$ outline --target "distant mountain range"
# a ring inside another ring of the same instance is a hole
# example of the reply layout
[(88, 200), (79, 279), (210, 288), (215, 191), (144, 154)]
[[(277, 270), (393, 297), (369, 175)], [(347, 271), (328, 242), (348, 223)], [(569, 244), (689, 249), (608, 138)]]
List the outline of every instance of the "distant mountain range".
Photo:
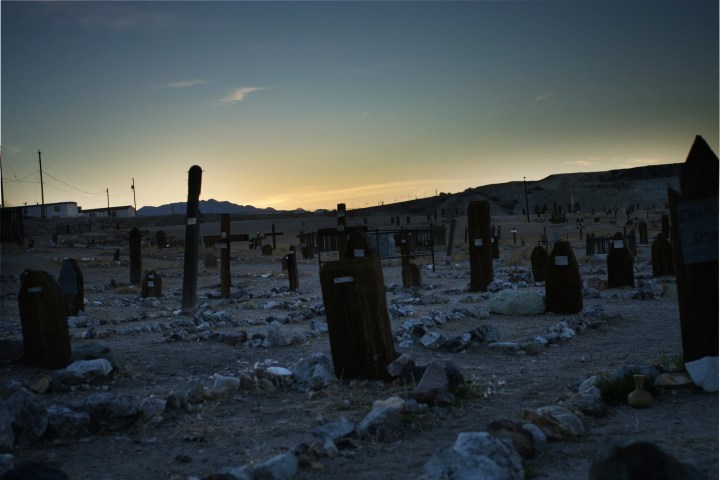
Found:
[[(226, 201), (220, 201), (213, 199), (199, 201), (199, 209), (202, 214), (218, 214), (222, 213), (235, 214), (269, 214), (286, 213), (269, 207), (265, 208), (257, 208), (251, 205), (239, 205)], [(158, 206), (148, 206), (140, 208), (137, 212), (137, 216), (161, 216), (186, 213), (186, 202), (177, 202)], [(300, 209), (292, 212), (304, 212), (304, 210)]]
[[(532, 213), (539, 204), (550, 207), (555, 203), (564, 207), (571, 201), (579, 203), (584, 211), (603, 210), (616, 207), (624, 209), (629, 205), (644, 208), (662, 207), (667, 200), (667, 186), (678, 189), (679, 183), (678, 176), (683, 164), (677, 163), (595, 172), (587, 172), (551, 175), (539, 181), (518, 181), (481, 186), (456, 193), (443, 193), (439, 195), (358, 210), (358, 212), (380, 210), (395, 214), (430, 212), (434, 210), (443, 210), (447, 212), (463, 212), (469, 201), (484, 200), (490, 203), (493, 214), (514, 215), (522, 214), (525, 208), (525, 187), (527, 187), (528, 205)], [(217, 214), (221, 213), (253, 215), (300, 213), (311, 213), (302, 209), (283, 211), (270, 208), (259, 208), (249, 205), (238, 205), (225, 201), (211, 199), (199, 201), (201, 214)], [(186, 202), (177, 202), (156, 207), (143, 207), (137, 211), (137, 216), (161, 216), (186, 214)], [(327, 212), (320, 209), (317, 213)]]

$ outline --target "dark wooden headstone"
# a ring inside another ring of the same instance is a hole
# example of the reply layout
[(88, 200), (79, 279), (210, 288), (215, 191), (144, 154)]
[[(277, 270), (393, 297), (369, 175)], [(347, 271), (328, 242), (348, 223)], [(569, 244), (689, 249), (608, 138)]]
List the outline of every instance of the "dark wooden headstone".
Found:
[(71, 348), (67, 322), (67, 314), (59, 284), (47, 272), (38, 270), (25, 270), (21, 277), (21, 288), (18, 296), (19, 310), (22, 328), (24, 355), (24, 362), (33, 366), (51, 369), (61, 369), (68, 365), (71, 359)]
[(155, 270), (151, 270), (144, 276), (141, 288), (141, 295), (143, 298), (152, 297), (158, 297), (162, 296), (162, 278)]
[(634, 282), (633, 257), (624, 240), (623, 234), (618, 232), (614, 235), (607, 258), (608, 278), (608, 288), (617, 288), (625, 286), (634, 287)]
[(471, 201), (468, 206), (468, 225), (470, 268), (471, 272), (470, 291), (474, 292), (481, 291), (487, 291), (487, 287), (493, 279), (493, 257), (491, 239), (491, 219), (489, 202), (485, 201)]
[(651, 246), (651, 260), (653, 276), (674, 275), (675, 273), (673, 254), (673, 249), (668, 239), (660, 232)]
[(670, 219), (669, 215), (665, 214), (663, 214), (661, 218), (661, 232), (665, 237), (669, 239), (670, 237)]
[(670, 212), (670, 230), (676, 274), (683, 349), (683, 358), (686, 363), (704, 358), (718, 356), (719, 293), (718, 258), (718, 189), (720, 171), (718, 158), (702, 138), (697, 135), (680, 174), (680, 193), (668, 188)]
[(130, 231), (129, 236), (130, 273), (130, 283), (134, 285), (140, 284), (142, 275), (141, 262), (141, 232), (135, 227)]
[(347, 224), (346, 209), (346, 204), (340, 202), (337, 206), (337, 246), (339, 254), (340, 259), (343, 259), (345, 254), (346, 248), (347, 237), (345, 234)]
[(421, 272), (419, 266), (411, 262), (413, 247), (413, 237), (406, 232), (401, 232), (400, 237), (401, 262), (403, 287), (421, 287)]
[(559, 240), (555, 243), (549, 258), (545, 281), (546, 299), (546, 311), (561, 314), (572, 314), (580, 312), (583, 308), (582, 283), (578, 264), (569, 241)]
[(273, 249), (272, 245), (268, 244), (264, 244), (262, 247), (261, 254), (264, 256), (271, 256), (273, 253)]
[(186, 222), (185, 249), (183, 279), (182, 309), (188, 309), (194, 307), (197, 299), (198, 257), (199, 227), (199, 198), (201, 190), (202, 171), (201, 167), (195, 165), (190, 168), (188, 175), (188, 192)]
[(168, 243), (166, 235), (164, 231), (163, 230), (159, 230), (156, 234), (156, 238), (157, 246), (158, 249), (163, 249), (167, 247)]
[(80, 310), (84, 310), (84, 279), (78, 263), (75, 259), (68, 258), (63, 260), (58, 280), (59, 285), (68, 316), (76, 316)]
[(638, 224), (639, 237), (639, 241), (638, 243), (642, 245), (646, 245), (649, 243), (648, 240), (648, 235), (647, 224), (645, 221), (641, 220)]
[(320, 270), (320, 278), (324, 303), (326, 311), (333, 363), (336, 376), (343, 379), (356, 378), (390, 380), (386, 368), (394, 358), (393, 342), (386, 302), (385, 288), (379, 256), (371, 251), (369, 243), (361, 232), (353, 232), (350, 237), (346, 253), (354, 256), (335, 261), (324, 263)]
[(289, 291), (296, 291), (299, 287), (298, 269), (297, 262), (297, 255), (295, 247), (291, 245), (288, 253), (285, 257), (287, 268), (289, 284)]
[(113, 255), (113, 261), (117, 261), (116, 262), (120, 261), (120, 249), (115, 249)]
[(216, 255), (212, 252), (207, 252), (204, 257), (204, 264), (205, 268), (210, 269), (217, 269), (218, 265), (218, 263)]
[(538, 245), (533, 250), (530, 257), (532, 274), (534, 282), (540, 282), (545, 281), (545, 277), (549, 262), (549, 256), (546, 250), (543, 246)]
[(500, 258), (499, 249), (499, 237), (495, 236), (494, 235), (491, 239), (492, 249), (492, 255), (493, 259), (498, 259)]
[(454, 238), (456, 223), (456, 219), (452, 218), (450, 221), (449, 237), (447, 246), (446, 255), (450, 259), (452, 256), (454, 244)]

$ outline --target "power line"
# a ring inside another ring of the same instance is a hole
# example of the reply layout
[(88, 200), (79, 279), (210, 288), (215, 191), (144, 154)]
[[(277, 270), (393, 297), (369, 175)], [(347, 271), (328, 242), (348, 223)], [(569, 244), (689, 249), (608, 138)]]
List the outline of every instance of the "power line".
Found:
[(48, 176), (61, 183), (69, 187), (87, 194), (94, 195), (102, 195), (106, 192), (99, 192), (97, 193), (93, 192), (89, 192), (83, 189), (76, 187), (65, 182), (50, 174), (46, 171), (44, 173)]

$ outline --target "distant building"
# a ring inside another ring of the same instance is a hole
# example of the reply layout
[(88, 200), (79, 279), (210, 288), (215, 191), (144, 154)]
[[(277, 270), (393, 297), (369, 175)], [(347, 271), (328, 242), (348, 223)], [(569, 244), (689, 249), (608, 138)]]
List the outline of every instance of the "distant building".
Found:
[[(80, 210), (76, 202), (61, 202), (57, 203), (48, 203), (44, 205), (46, 218), (59, 218), (78, 217)], [(42, 210), (43, 206), (38, 204), (39, 205), (22, 206), (22, 215), (26, 217), (42, 218)]]
[(81, 209), (80, 214), (85, 217), (108, 218), (106, 217), (116, 218), (135, 217), (135, 209), (131, 206), (118, 206), (118, 207), (87, 209)]

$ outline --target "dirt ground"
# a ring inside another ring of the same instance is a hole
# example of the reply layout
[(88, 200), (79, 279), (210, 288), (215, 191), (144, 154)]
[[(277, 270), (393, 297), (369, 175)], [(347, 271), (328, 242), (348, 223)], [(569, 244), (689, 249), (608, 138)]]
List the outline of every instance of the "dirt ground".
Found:
[[(602, 306), (610, 319), (608, 328), (587, 331), (558, 346), (544, 348), (537, 356), (507, 353), (476, 342), (460, 354), (425, 349), (416, 341), (408, 350), (419, 364), (452, 362), (475, 384), (475, 394), (450, 407), (436, 407), (411, 423), (390, 443), (353, 439), (354, 448), (342, 449), (338, 456), (322, 458), (315, 469), (300, 469), (297, 479), (415, 479), (434, 450), (451, 446), (460, 431), (483, 431), (489, 422), (500, 419), (517, 420), (523, 409), (555, 404), (584, 378), (630, 364), (653, 364), (682, 355), (675, 278), (661, 277), (665, 293), (660, 299), (642, 300), (623, 298), (629, 289), (601, 290), (601, 298), (584, 298), (584, 309)], [(56, 277), (63, 258), (77, 258), (84, 276), (87, 318), (100, 319), (95, 339), (82, 338), (88, 328), (70, 328), (73, 347), (93, 342), (107, 344), (126, 366), (115, 376), (70, 393), (43, 393), (43, 401), (79, 404), (91, 393), (106, 391), (164, 398), (196, 378), (209, 387), (214, 374), (233, 375), (250, 371), (257, 362), (285, 367), (315, 352), (331, 353), (328, 333), (308, 337), (300, 346), (262, 348), (208, 341), (167, 341), (168, 331), (127, 334), (127, 328), (191, 317), (174, 314), (181, 308), (183, 251), (180, 247), (159, 250), (153, 246), (143, 248), (142, 271), (153, 269), (163, 276), (163, 297), (141, 301), (137, 286), (130, 286), (127, 247), (122, 247), (120, 262), (113, 262), (114, 246), (86, 248), (75, 234), (76, 247), (54, 246), (49, 235), (36, 238), (33, 250), (3, 244), (0, 283), (0, 340), (22, 338), (17, 299), (20, 275), (25, 268), (44, 269)], [(241, 392), (231, 398), (208, 400), (194, 412), (168, 411), (160, 424), (137, 424), (122, 431), (93, 433), (80, 438), (41, 442), (13, 451), (17, 461), (32, 459), (58, 464), (72, 479), (198, 479), (223, 467), (264, 460), (311, 437), (311, 428), (345, 417), (358, 423), (371, 409), (373, 401), (395, 395), (410, 399), (408, 387), (357, 380), (311, 394), (290, 387), (276, 392)], [(528, 479), (587, 479), (592, 456), (608, 441), (649, 440), (712, 478), (718, 478), (718, 396), (697, 389), (657, 394), (650, 409), (633, 409), (625, 404), (611, 406), (607, 415), (589, 419), (589, 433), (575, 441), (550, 443), (536, 458), (525, 462)], [(306, 217), (233, 222), (232, 232), (268, 231), (273, 221), (282, 233), (274, 256), (262, 256), (244, 243), (232, 245), (232, 289), (243, 287), (260, 298), (251, 302), (305, 300), (307, 305), (322, 303), (317, 260), (299, 260), (299, 291), (286, 293), (288, 282), (279, 262), (298, 232), (334, 226), (332, 217)], [(495, 261), (496, 280), (506, 280), (512, 270), (530, 271), (529, 254), (544, 226), (549, 237), (570, 238), (585, 281), (607, 279), (605, 263), (587, 258), (574, 225), (552, 226), (509, 216), (494, 219), (502, 228), (501, 259)], [(413, 305), (415, 319), (434, 310), (449, 313), (454, 307), (476, 307), (486, 302), (479, 293), (463, 292), (470, 281), (467, 248), (459, 227), (453, 258), (446, 263), (444, 248), (438, 248), (434, 273), (428, 257), (417, 258), (422, 270), (426, 304)], [(221, 332), (266, 332), (266, 317), (289, 311), (252, 308), (248, 301), (211, 299), (219, 290), (219, 271), (199, 263), (198, 302), (227, 313), (239, 326), (226, 326)], [(496, 325), (504, 341), (524, 341), (539, 335), (568, 316), (553, 314), (516, 317), (492, 314), (486, 319), (462, 318), (434, 329), (450, 337), (485, 324)], [(0, 367), (0, 386), (14, 380), (29, 382), (48, 372), (13, 362)], [(384, 260), (383, 271), (385, 286), (403, 285), (398, 260)], [(651, 278), (649, 246), (638, 246), (636, 279)], [(612, 233), (623, 230), (604, 217), (601, 224), (586, 228), (585, 233)], [(308, 332), (310, 319), (288, 323), (288, 328)], [(388, 289), (388, 306), (405, 293), (402, 289)], [(168, 235), (183, 238), (182, 226), (165, 226)], [(202, 225), (203, 234), (219, 233), (218, 224)], [(369, 226), (388, 227), (385, 218), (370, 218)], [(143, 225), (144, 235), (153, 238), (159, 227)], [(408, 318), (391, 318), (393, 331)], [(651, 240), (660, 228), (657, 221), (650, 224)], [(518, 228), (517, 243), (513, 243), (510, 228)], [(425, 219), (413, 218), (413, 227)]]

